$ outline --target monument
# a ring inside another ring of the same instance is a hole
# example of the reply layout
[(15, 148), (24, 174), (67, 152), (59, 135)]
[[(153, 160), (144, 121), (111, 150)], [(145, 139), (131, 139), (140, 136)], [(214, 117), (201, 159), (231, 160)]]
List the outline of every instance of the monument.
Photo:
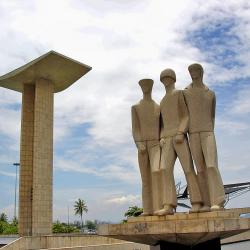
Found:
[(31, 236), (50, 234), (52, 233), (52, 199), (53, 177), (53, 127), (54, 93), (62, 91), (68, 87), (92, 69), (90, 67), (53, 51), (50, 52), (7, 74), (0, 77), (0, 86), (22, 93), (21, 139), (20, 158), (20, 176), (19, 199), (19, 235), (24, 236), (33, 235)]
[[(160, 78), (166, 88), (166, 95), (161, 101), (159, 114), (159, 107), (151, 98), (152, 81), (147, 87), (142, 85), (143, 81), (139, 81), (144, 94), (143, 100), (138, 104), (132, 107), (132, 127), (133, 135), (138, 151), (139, 164), (142, 180), (142, 196), (144, 213), (139, 217), (129, 218), (128, 223), (100, 225), (98, 231), (99, 235), (124, 240), (151, 245), (158, 245), (161, 250), (173, 250), (177, 249), (184, 250), (192, 249), (197, 250), (221, 250), (220, 239), (226, 238), (250, 230), (250, 218), (241, 218), (241, 214), (250, 213), (250, 208), (232, 209), (224, 209), (225, 193), (220, 173), (218, 168), (217, 153), (214, 131), (215, 117), (215, 94), (203, 82), (203, 67), (199, 64), (192, 64), (188, 68), (193, 82), (183, 91), (175, 89), (176, 74), (173, 70), (167, 69), (162, 72)], [(183, 168), (187, 182), (192, 208), (188, 213), (174, 213), (176, 205), (176, 193), (173, 172), (175, 161), (178, 157)], [(157, 198), (162, 208), (154, 212), (154, 216), (150, 216), (155, 192), (159, 192)], [(149, 175), (151, 171), (159, 174), (160, 186), (152, 185), (153, 175)], [(160, 156), (160, 166), (158, 169), (159, 149), (158, 143), (161, 147)], [(150, 155), (152, 144), (155, 148), (154, 153)], [(194, 169), (193, 160), (197, 170), (197, 175)], [(146, 89), (150, 94), (146, 97)], [(190, 141), (188, 142), (187, 133)], [(159, 142), (156, 141), (159, 136)]]

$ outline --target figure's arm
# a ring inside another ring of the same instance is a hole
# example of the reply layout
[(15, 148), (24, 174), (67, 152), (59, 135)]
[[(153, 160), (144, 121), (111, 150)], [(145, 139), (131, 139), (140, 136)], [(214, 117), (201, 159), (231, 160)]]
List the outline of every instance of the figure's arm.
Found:
[(180, 122), (176, 138), (176, 142), (180, 142), (179, 143), (183, 142), (184, 139), (184, 135), (187, 133), (189, 120), (189, 115), (186, 103), (184, 97), (183, 92), (181, 91), (179, 91), (178, 102), (178, 106), (180, 118)]
[(163, 147), (165, 141), (163, 133), (164, 129), (164, 126), (162, 114), (160, 111), (160, 146)]
[(140, 152), (144, 152), (146, 150), (146, 146), (145, 146), (144, 142), (142, 142), (140, 127), (139, 119), (137, 114), (135, 106), (132, 106), (131, 110), (132, 126), (132, 132), (135, 143), (137, 147)]
[(162, 113), (160, 113), (160, 138), (164, 137), (163, 136), (164, 126), (163, 120)]
[(135, 106), (132, 106), (131, 110), (132, 126), (132, 132), (135, 143), (141, 141), (141, 135), (140, 130), (139, 121), (136, 110)]
[(211, 117), (212, 115), (213, 129), (215, 125), (215, 119), (216, 105), (216, 97), (214, 93), (213, 94), (212, 108), (212, 112)]

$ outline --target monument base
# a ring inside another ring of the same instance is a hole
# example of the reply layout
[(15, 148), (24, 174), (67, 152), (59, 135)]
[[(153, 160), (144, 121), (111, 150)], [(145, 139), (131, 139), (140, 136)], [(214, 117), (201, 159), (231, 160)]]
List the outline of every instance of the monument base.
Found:
[(123, 240), (155, 246), (160, 244), (160, 249), (192, 249), (213, 249), (215, 250), (220, 249), (220, 240), (250, 230), (250, 218), (246, 218), (240, 217), (240, 215), (250, 213), (250, 208), (237, 208), (235, 209), (228, 209), (216, 212), (196, 213), (189, 214), (187, 213), (177, 213), (173, 215), (161, 216), (145, 216), (129, 218), (128, 223), (120, 224), (108, 224), (100, 225), (98, 231), (99, 235)]

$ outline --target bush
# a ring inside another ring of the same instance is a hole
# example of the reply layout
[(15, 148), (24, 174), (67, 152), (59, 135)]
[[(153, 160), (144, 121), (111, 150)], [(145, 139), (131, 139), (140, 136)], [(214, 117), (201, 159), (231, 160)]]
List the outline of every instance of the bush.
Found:
[(7, 222), (8, 220), (8, 218), (6, 214), (5, 213), (1, 213), (0, 216), (0, 221), (3, 222)]
[(75, 227), (76, 226), (65, 224), (67, 223), (61, 223), (60, 221), (56, 221), (53, 225), (53, 233), (68, 233), (79, 232), (80, 230)]
[(15, 225), (11, 223), (0, 221), (0, 234), (6, 234), (4, 235), (11, 234), (18, 234), (18, 229), (17, 225)]
[(96, 222), (94, 221), (87, 220), (85, 224), (85, 227), (87, 227), (87, 229), (92, 230), (96, 230), (97, 228)]

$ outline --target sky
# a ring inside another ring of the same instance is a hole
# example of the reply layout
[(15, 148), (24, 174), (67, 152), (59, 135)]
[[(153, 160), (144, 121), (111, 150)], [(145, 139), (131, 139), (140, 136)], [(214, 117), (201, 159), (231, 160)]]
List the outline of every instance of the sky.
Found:
[[(92, 70), (66, 90), (55, 95), (54, 140), (54, 170), (53, 211), (55, 220), (67, 221), (68, 207), (70, 222), (79, 219), (74, 213), (73, 208), (74, 203), (79, 197), (86, 201), (89, 211), (83, 219), (96, 219), (104, 221), (117, 222), (123, 219), (124, 212), (131, 206), (136, 205), (141, 206), (141, 182), (137, 159), (137, 151), (131, 135), (131, 126), (130, 107), (141, 99), (142, 95), (138, 82), (141, 78), (150, 78), (154, 79), (153, 98), (159, 103), (166, 92), (159, 79), (160, 73), (164, 68), (171, 68), (175, 70), (177, 77), (176, 87), (181, 90), (191, 82), (187, 67), (196, 61), (204, 66), (204, 81), (216, 94), (217, 99), (216, 122), (216, 135), (220, 170), (224, 184), (250, 181), (250, 48), (250, 2), (241, 0), (228, 0), (223, 2), (215, 0), (177, 0), (173, 1), (159, 0), (38, 0), (0, 0), (0, 7), (0, 63), (0, 76), (26, 63), (51, 50), (56, 51), (91, 66)], [(11, 220), (13, 216), (15, 188), (15, 171), (14, 162), (19, 162), (21, 101), (21, 94), (0, 87), (0, 212), (5, 212)], [(250, 206), (250, 194), (248, 193), (229, 202), (226, 207), (239, 207)], [(181, 185), (185, 185), (185, 179), (180, 165), (177, 161), (175, 169), (176, 182), (181, 181)]]

